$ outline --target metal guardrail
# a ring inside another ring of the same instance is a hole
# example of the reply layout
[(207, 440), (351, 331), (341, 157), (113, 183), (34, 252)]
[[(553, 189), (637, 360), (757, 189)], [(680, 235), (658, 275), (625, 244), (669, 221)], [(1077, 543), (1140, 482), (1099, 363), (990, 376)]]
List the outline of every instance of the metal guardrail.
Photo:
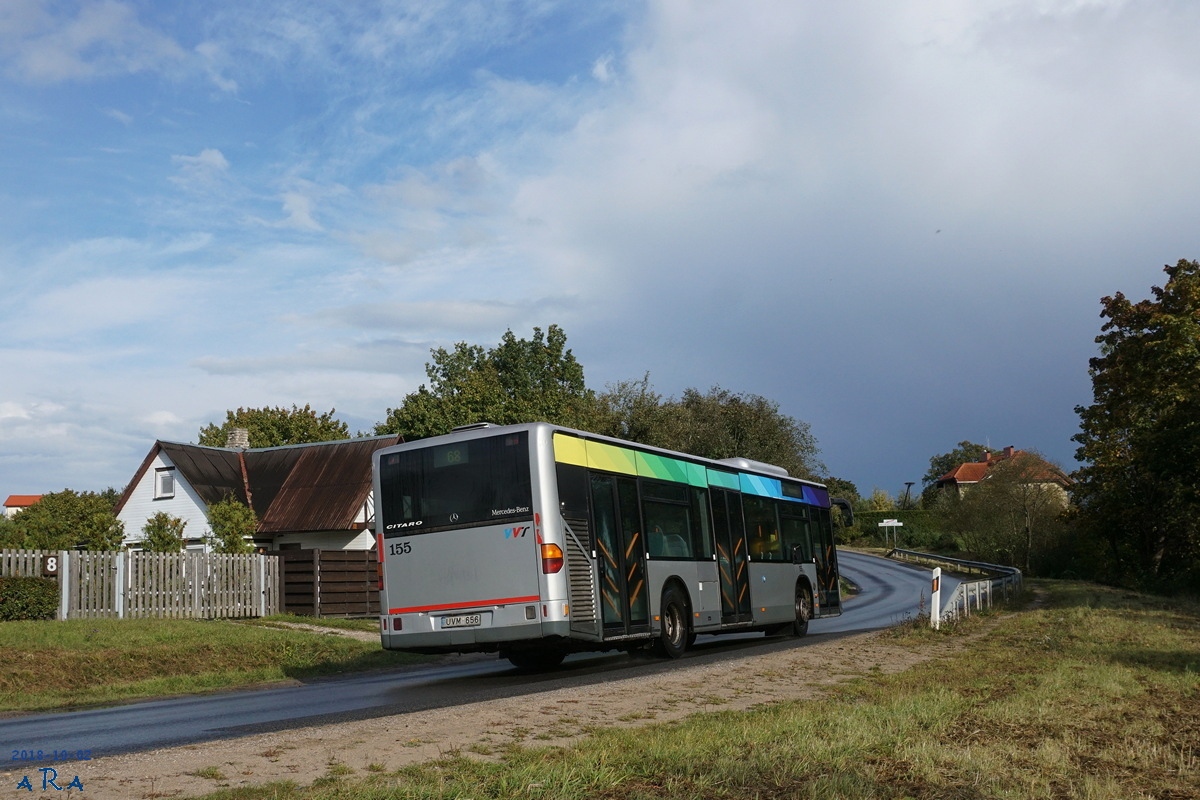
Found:
[(944, 567), (950, 571), (970, 575), (977, 572), (985, 577), (962, 580), (948, 600), (943, 602), (940, 611), (940, 621), (947, 622), (960, 616), (970, 616), (973, 607), (977, 611), (991, 608), (994, 595), (1002, 594), (1005, 601), (1022, 590), (1023, 578), (1021, 571), (1014, 567), (960, 559), (896, 548), (888, 553), (887, 557)]

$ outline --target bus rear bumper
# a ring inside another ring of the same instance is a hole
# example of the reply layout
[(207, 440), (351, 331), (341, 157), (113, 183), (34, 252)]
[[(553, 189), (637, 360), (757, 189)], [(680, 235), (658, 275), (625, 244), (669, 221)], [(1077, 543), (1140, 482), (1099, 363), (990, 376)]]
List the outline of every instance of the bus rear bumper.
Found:
[(385, 649), (433, 654), (450, 653), (495, 652), (503, 647), (517, 642), (526, 643), (555, 638), (566, 639), (571, 631), (568, 621), (535, 622), (525, 624), (431, 631), (386, 631), (381, 634), (381, 645)]

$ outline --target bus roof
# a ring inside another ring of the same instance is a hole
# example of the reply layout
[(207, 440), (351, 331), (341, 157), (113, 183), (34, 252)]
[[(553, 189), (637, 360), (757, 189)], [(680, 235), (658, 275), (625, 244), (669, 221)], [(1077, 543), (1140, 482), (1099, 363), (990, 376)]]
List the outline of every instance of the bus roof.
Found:
[(588, 441), (595, 441), (630, 450), (653, 454), (703, 465), (717, 471), (734, 471), (756, 474), (825, 489), (824, 483), (790, 475), (784, 467), (742, 457), (713, 459), (572, 428), (561, 425), (539, 421), (506, 425), (488, 422), (480, 422), (456, 427), (448, 434), (408, 442), (386, 450), (406, 449), (435, 443), (438, 439), (457, 438), (464, 434), (496, 435), (509, 431), (543, 429), (576, 437)]

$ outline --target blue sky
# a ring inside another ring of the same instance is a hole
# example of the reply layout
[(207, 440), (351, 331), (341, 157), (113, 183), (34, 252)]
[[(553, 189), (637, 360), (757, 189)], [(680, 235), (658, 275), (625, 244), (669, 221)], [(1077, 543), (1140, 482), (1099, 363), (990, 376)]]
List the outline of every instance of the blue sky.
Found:
[(1162, 281), (1161, 265), (1200, 256), (1200, 4), (1176, 1), (1003, 0), (916, 2), (563, 2), (189, 3), (5, 0), (0, 18), (0, 495), (124, 486), (156, 438), (188, 442), (229, 408), (311, 404), (366, 432), (423, 381), (430, 348), (462, 341), (493, 346), (503, 333), (561, 324), (593, 387), (644, 376), (665, 396), (714, 386), (766, 396), (812, 427), (830, 474), (898, 494), (960, 440), (1037, 449), (1071, 470), (1077, 404), (1088, 403), (1101, 297), (1120, 291), (1139, 299)]

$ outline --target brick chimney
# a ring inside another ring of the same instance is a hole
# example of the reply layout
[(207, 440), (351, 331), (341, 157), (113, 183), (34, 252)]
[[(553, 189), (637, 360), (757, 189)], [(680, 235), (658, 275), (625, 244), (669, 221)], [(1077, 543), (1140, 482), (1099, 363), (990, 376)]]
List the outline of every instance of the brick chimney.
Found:
[(249, 434), (248, 429), (242, 428), (235, 428), (230, 430), (227, 436), (226, 448), (246, 450), (249, 446)]

